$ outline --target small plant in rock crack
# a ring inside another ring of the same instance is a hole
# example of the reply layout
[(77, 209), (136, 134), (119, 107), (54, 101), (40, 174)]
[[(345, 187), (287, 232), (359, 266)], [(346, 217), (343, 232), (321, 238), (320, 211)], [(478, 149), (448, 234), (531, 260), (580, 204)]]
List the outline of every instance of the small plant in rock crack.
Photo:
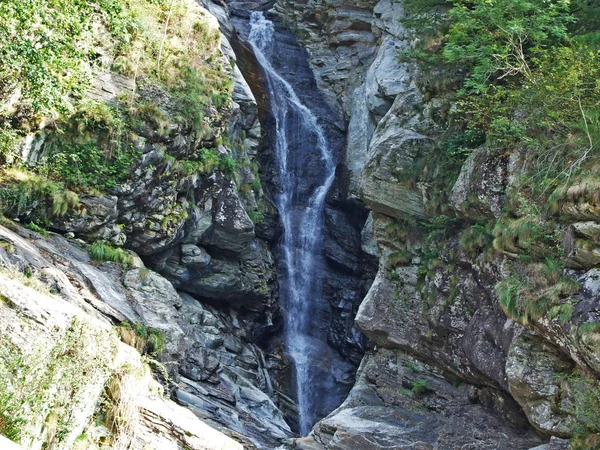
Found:
[(418, 379), (420, 380), (416, 380), (411, 383), (411, 391), (414, 395), (415, 396), (420, 396), (427, 393), (434, 391), (433, 387), (430, 385), (428, 380), (422, 379)]

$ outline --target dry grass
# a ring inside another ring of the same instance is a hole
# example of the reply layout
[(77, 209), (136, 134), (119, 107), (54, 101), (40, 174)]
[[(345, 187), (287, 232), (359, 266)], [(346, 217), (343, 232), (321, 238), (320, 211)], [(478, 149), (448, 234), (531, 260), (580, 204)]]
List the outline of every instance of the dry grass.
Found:
[(147, 366), (140, 368), (134, 368), (130, 366), (122, 366), (110, 379), (105, 389), (105, 395), (108, 402), (106, 413), (106, 422), (115, 436), (111, 448), (115, 450), (128, 450), (136, 437), (141, 419), (138, 403), (138, 399), (143, 395), (147, 394), (151, 378), (150, 371)]
[[(186, 67), (205, 68), (207, 73), (214, 73), (215, 59), (220, 56), (220, 34), (218, 28), (210, 24), (210, 18), (191, 0), (170, 0), (161, 4), (142, 0), (125, 0), (121, 2), (128, 14), (133, 17), (138, 29), (136, 33), (132, 33), (131, 43), (123, 48), (115, 57), (113, 68), (122, 73), (135, 79), (151, 76), (155, 76), (168, 86), (175, 85), (181, 82), (180, 73)], [(218, 69), (217, 76), (222, 75)]]

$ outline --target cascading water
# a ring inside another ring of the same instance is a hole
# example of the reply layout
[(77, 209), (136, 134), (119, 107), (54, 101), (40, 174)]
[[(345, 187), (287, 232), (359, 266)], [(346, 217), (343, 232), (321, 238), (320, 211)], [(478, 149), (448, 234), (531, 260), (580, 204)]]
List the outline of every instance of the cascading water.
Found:
[[(284, 337), (287, 352), (294, 364), (294, 381), (298, 407), (300, 434), (307, 435), (316, 420), (317, 404), (321, 395), (327, 395), (320, 386), (314, 361), (327, 358), (325, 338), (317, 325), (318, 303), (321, 292), (321, 271), (323, 260), (321, 248), (324, 204), (326, 195), (334, 180), (335, 166), (324, 131), (311, 111), (301, 100), (293, 88), (275, 69), (267, 57), (273, 44), (274, 24), (260, 12), (251, 12), (249, 42), (265, 73), (269, 91), (276, 132), (275, 155), (281, 191), (277, 194), (275, 200), (283, 223), (284, 231), (281, 246), (281, 303), (285, 310)], [(309, 166), (310, 183), (301, 178), (306, 175)], [(309, 164), (308, 157), (319, 160), (317, 164)], [(303, 146), (293, 145), (303, 141)]]

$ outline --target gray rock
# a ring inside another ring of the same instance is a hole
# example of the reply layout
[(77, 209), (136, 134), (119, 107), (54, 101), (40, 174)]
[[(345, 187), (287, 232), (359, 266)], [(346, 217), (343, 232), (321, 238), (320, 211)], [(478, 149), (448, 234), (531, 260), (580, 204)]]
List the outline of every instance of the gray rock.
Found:
[(564, 403), (565, 394), (564, 385), (568, 383), (567, 375), (571, 372), (574, 366), (573, 362), (564, 356), (559, 349), (547, 342), (541, 338), (524, 333), (514, 339), (511, 345), (506, 365), (506, 370), (511, 394), (522, 407), (530, 422), (538, 429), (543, 432), (560, 436), (568, 436), (572, 433), (575, 426), (574, 418), (570, 416)]
[(482, 216), (499, 217), (504, 206), (505, 197), (508, 187), (513, 183), (517, 160), (516, 153), (508, 157), (496, 153), (484, 147), (480, 147), (472, 152), (463, 166), (460, 174), (452, 190), (451, 203), (454, 209), (462, 215), (476, 220)]
[(212, 228), (203, 237), (201, 242), (206, 245), (213, 245), (222, 249), (238, 253), (242, 252), (248, 243), (254, 239), (254, 225), (248, 216), (244, 207), (237, 194), (237, 189), (235, 183), (225, 181), (216, 188), (215, 197), (213, 201), (213, 221)]
[[(366, 355), (357, 375), (356, 383), (349, 396), (342, 406), (316, 425), (308, 438), (295, 441), (295, 449), (341, 449), (352, 450), (363, 448), (432, 449), (436, 448), (453, 449), (527, 449), (541, 441), (534, 433), (527, 433), (495, 417), (472, 399), (478, 395), (449, 384), (439, 372), (430, 366), (417, 361), (402, 353), (388, 350), (379, 350), (374, 354)], [(415, 382), (427, 387), (425, 392), (414, 393)]]
[(127, 297), (129, 302), (138, 314), (142, 322), (150, 327), (155, 328), (164, 332), (166, 339), (165, 353), (163, 358), (167, 367), (181, 357), (187, 347), (183, 331), (178, 323), (181, 317), (180, 308), (182, 304), (182, 300), (170, 282), (153, 271), (146, 269), (134, 269), (126, 272), (122, 281), (127, 290)]
[(375, 212), (403, 219), (406, 215), (419, 218), (425, 218), (424, 203), (424, 191), (412, 188), (405, 184), (398, 182), (395, 174), (403, 170), (409, 170), (415, 157), (421, 152), (427, 151), (431, 147), (432, 143), (427, 137), (411, 131), (400, 128), (398, 119), (393, 113), (389, 113), (379, 125), (369, 148), (369, 160), (367, 164), (361, 186), (361, 198)]
[(181, 244), (181, 265), (193, 267), (195, 266), (202, 267), (206, 267), (210, 264), (211, 258), (209, 254), (202, 248), (191, 244)]
[(569, 450), (571, 447), (570, 442), (567, 440), (558, 438), (558, 437), (552, 436), (548, 445), (548, 450)]
[(87, 233), (96, 231), (103, 226), (113, 221), (117, 218), (118, 214), (117, 204), (118, 198), (114, 196), (98, 197), (84, 197), (83, 195), (80, 199), (80, 212), (74, 215), (68, 216), (67, 220), (56, 220), (54, 224), (58, 229), (79, 234), (83, 232)]

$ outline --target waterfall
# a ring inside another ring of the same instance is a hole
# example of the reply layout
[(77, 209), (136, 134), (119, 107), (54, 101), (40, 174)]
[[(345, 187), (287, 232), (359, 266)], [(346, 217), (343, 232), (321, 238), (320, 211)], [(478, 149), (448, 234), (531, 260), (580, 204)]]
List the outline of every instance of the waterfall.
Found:
[[(273, 44), (274, 24), (263, 16), (263, 12), (251, 12), (249, 42), (266, 76), (275, 123), (276, 138), (275, 155), (280, 187), (275, 200), (284, 228), (281, 244), (281, 268), (280, 272), (281, 300), (285, 318), (284, 327), (285, 347), (294, 364), (294, 380), (299, 416), (300, 434), (307, 435), (316, 420), (316, 407), (320, 396), (328, 394), (316, 375), (315, 362), (326, 357), (326, 337), (318, 326), (318, 304), (321, 293), (321, 275), (323, 263), (322, 244), (323, 213), (326, 195), (334, 180), (335, 166), (324, 131), (311, 111), (301, 100), (290, 84), (275, 69), (267, 57)], [(310, 180), (305, 179), (308, 173)]]

